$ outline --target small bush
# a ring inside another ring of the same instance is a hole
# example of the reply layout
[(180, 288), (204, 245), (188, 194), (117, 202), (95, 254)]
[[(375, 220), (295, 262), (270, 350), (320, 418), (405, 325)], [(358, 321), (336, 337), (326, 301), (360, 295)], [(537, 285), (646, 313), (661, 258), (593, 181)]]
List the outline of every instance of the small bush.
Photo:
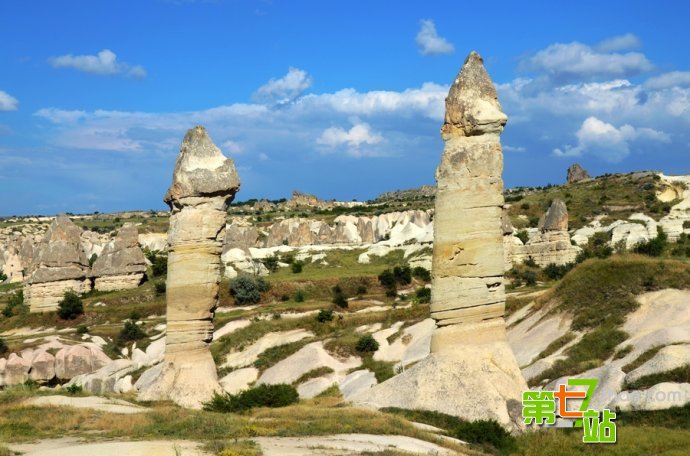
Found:
[(536, 283), (537, 276), (535, 272), (530, 270), (527, 271), (526, 271), (522, 274), (522, 278), (526, 284), (526, 285), (531, 286), (535, 285)]
[(98, 258), (98, 256), (95, 252), (94, 254), (92, 254), (88, 261), (89, 263), (89, 267), (92, 267), (94, 263), (95, 263)]
[(239, 276), (232, 281), (230, 285), (230, 291), (236, 302), (241, 305), (250, 304), (255, 304), (259, 302), (261, 298), (261, 294), (265, 292), (269, 289), (269, 285), (263, 278), (248, 276)]
[(0, 270), (0, 282), (2, 282), (6, 281), (8, 277), (7, 276), (4, 272)]
[(321, 309), (318, 313), (316, 317), (316, 320), (321, 323), (327, 322), (328, 321), (332, 321), (334, 317), (333, 311), (330, 309)]
[(410, 284), (412, 279), (412, 275), (411, 270), (409, 266), (396, 266), (393, 270), (393, 274), (395, 278), (396, 282), (403, 285)]
[(563, 277), (574, 267), (574, 263), (568, 263), (564, 265), (557, 265), (553, 263), (549, 263), (544, 269), (544, 272), (547, 277), (552, 280), (557, 280)]
[(242, 392), (236, 395), (214, 393), (213, 398), (208, 402), (204, 404), (204, 410), (223, 413), (241, 413), (255, 407), (283, 407), (298, 402), (299, 396), (296, 389), (290, 385), (285, 384), (269, 385), (263, 384)]
[(87, 326), (82, 324), (77, 327), (76, 332), (78, 335), (82, 335), (87, 334), (89, 330)]
[(424, 287), (417, 289), (415, 295), (416, 298), (418, 303), (425, 304), (430, 302), (431, 298), (431, 289)]
[(431, 276), (430, 271), (423, 267), (419, 266), (416, 266), (412, 271), (412, 273), (413, 277), (417, 278), (417, 279), (427, 283), (431, 281)]
[(4, 339), (0, 338), (0, 355), (1, 355), (5, 354), (8, 350), (8, 347)]
[(294, 274), (297, 274), (302, 272), (303, 270), (304, 263), (301, 261), (294, 261), (291, 266), (291, 269)]
[(58, 303), (58, 316), (64, 320), (73, 320), (84, 313), (83, 304), (78, 294), (72, 291), (67, 291), (65, 294), (63, 299)]
[(367, 293), (367, 289), (364, 285), (360, 285), (357, 287), (356, 294), (360, 297)]
[(530, 256), (522, 263), (526, 266), (531, 267), (538, 267), (538, 266), (535, 260)]
[[(23, 290), (19, 290), (18, 292), (11, 294), (5, 307), (1, 313), (6, 317), (11, 317), (15, 314), (17, 309), (25, 308), (24, 303), (24, 299)], [(27, 308), (23, 310), (28, 310)]]
[(390, 269), (387, 269), (380, 273), (378, 277), (379, 282), (386, 291), (386, 295), (392, 297), (397, 296), (397, 290), (395, 277)]
[(376, 341), (372, 335), (367, 334), (359, 338), (355, 346), (356, 351), (363, 353), (372, 353), (377, 351), (379, 347), (379, 343)]
[(281, 298), (280, 298), (282, 302), (285, 302), (290, 300), (290, 297), (286, 294), (281, 295)]
[(661, 227), (657, 227), (657, 235), (654, 239), (647, 241), (642, 242), (637, 244), (633, 250), (637, 253), (644, 254), (650, 256), (657, 257), (661, 256), (667, 244), (667, 236)]
[(295, 293), (294, 300), (294, 301), (300, 303), (305, 301), (305, 295), (304, 291), (300, 290), (299, 290)]
[(529, 235), (527, 231), (523, 229), (524, 230), (519, 230), (516, 236), (517, 237), (521, 240), (523, 244), (526, 244), (529, 239)]
[(152, 273), (154, 277), (158, 277), (163, 276), (167, 274), (167, 267), (168, 263), (167, 260), (167, 256), (157, 254), (157, 253), (153, 252), (147, 257), (152, 264)]
[(65, 389), (66, 392), (71, 395), (75, 395), (81, 393), (83, 389), (82, 388), (82, 387), (76, 384), (72, 384), (74, 385), (67, 386)]
[(156, 282), (154, 286), (156, 295), (160, 296), (166, 293), (166, 283), (163, 281), (158, 281), (160, 282)]
[(493, 420), (480, 420), (472, 422), (464, 422), (457, 426), (454, 431), (455, 437), (461, 440), (478, 445), (489, 445), (505, 453), (509, 452), (516, 448), (516, 441), (499, 423)]
[(278, 266), (279, 258), (275, 255), (262, 259), (263, 265), (271, 272), (275, 272), (278, 268)]
[(332, 302), (342, 309), (348, 308), (348, 302), (346, 297), (342, 289), (338, 284), (332, 289), (333, 295)]
[(130, 341), (134, 341), (139, 340), (146, 337), (146, 333), (137, 325), (133, 321), (129, 320), (125, 322), (125, 323), (123, 328), (118, 336), (118, 342), (123, 343)]

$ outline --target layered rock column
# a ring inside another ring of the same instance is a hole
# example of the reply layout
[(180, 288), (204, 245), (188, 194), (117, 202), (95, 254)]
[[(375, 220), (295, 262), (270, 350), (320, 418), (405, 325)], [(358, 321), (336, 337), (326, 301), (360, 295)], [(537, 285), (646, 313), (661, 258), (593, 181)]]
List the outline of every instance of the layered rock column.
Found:
[(502, 213), (504, 203), (502, 177), (503, 160), (499, 136), (507, 120), (497, 99), (496, 91), (478, 54), (472, 52), (454, 82), (446, 99), (445, 121), (441, 131), (446, 146), (437, 173), (437, 187), (435, 207), (431, 313), (437, 326), (432, 336), (431, 355), (406, 371), (354, 398), (355, 402), (376, 407), (395, 407), (428, 409), (455, 415), (467, 420), (494, 419), (513, 431), (521, 427), (520, 409), (521, 394), (527, 387), (505, 335), (504, 310), (505, 306)]
[(82, 249), (80, 239), (81, 229), (73, 223), (64, 215), (59, 215), (52, 223), (40, 245), (32, 274), (25, 288), (24, 294), (31, 312), (46, 312), (56, 310), (66, 291), (71, 290), (77, 293), (84, 293), (90, 291), (92, 282), (88, 279), (89, 267), (88, 261)]
[(213, 143), (203, 127), (195, 127), (187, 132), (182, 144), (173, 175), (173, 183), (164, 199), (171, 209), (170, 226), (168, 233), (167, 320), (166, 352), (163, 369), (157, 379), (139, 394), (142, 400), (171, 400), (184, 407), (198, 408), (211, 397), (214, 391), (220, 391), (216, 370), (209, 348), (213, 333), (213, 318), (216, 305), (221, 274), (220, 261), (225, 233), (227, 209), (240, 185), (233, 161), (225, 157)]

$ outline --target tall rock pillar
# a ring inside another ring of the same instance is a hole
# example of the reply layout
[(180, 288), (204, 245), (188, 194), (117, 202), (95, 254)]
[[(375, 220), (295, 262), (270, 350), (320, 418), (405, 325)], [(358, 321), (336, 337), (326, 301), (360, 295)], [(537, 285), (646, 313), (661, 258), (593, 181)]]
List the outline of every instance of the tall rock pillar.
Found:
[(240, 185), (233, 161), (225, 157), (213, 143), (203, 127), (194, 127), (185, 135), (175, 167), (172, 184), (164, 199), (171, 209), (169, 233), (168, 273), (166, 285), (167, 311), (167, 333), (165, 358), (161, 373), (152, 384), (140, 392), (140, 400), (171, 400), (185, 407), (198, 408), (211, 397), (213, 392), (220, 389), (217, 380), (216, 367), (209, 349), (213, 333), (213, 316), (217, 303), (220, 278), (220, 261), (225, 233), (227, 209)]
[(437, 184), (434, 220), (431, 315), (438, 325), (432, 336), (430, 355), (406, 371), (356, 397), (354, 402), (380, 407), (420, 408), (448, 413), (469, 420), (494, 419), (513, 431), (521, 427), (521, 394), (527, 387), (505, 335), (504, 311), (505, 307), (502, 209), (504, 204), (502, 178), (503, 158), (499, 137), (507, 120), (497, 99), (497, 94), (478, 54), (472, 51), (454, 82), (446, 99), (445, 120), (441, 132), (446, 145), (436, 174)]

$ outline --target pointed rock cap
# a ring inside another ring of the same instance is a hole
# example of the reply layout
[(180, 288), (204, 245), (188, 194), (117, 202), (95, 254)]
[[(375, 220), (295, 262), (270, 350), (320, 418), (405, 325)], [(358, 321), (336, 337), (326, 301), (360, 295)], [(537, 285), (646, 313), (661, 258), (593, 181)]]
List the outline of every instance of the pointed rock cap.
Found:
[(444, 139), (453, 136), (473, 136), (488, 133), (501, 133), (507, 121), (507, 117), (503, 112), (497, 97), (497, 92), (483, 64), (483, 58), (473, 50), (467, 58), (460, 72), (454, 82), (445, 101), (446, 109), (444, 123), (441, 132)]
[(568, 231), (568, 214), (566, 205), (562, 200), (556, 199), (552, 203), (545, 215), (544, 215), (539, 227), (543, 231)]
[(196, 126), (188, 131), (184, 137), (176, 163), (173, 175), (173, 183), (164, 198), (165, 202), (170, 205), (175, 201), (188, 197), (201, 197), (226, 196), (231, 199), (239, 189), (240, 183), (238, 175), (232, 160), (224, 156), (208, 135), (205, 128), (201, 126)]

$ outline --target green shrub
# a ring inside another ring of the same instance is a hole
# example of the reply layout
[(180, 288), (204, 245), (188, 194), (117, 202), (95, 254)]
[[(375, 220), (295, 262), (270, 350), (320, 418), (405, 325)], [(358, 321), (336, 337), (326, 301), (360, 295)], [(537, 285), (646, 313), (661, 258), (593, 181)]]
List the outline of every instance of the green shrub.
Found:
[(690, 383), (690, 364), (686, 364), (682, 366), (668, 371), (656, 373), (644, 376), (630, 383), (626, 382), (624, 386), (624, 390), (634, 390), (647, 389), (657, 384), (665, 382), (684, 383)]
[(316, 317), (316, 320), (321, 323), (327, 322), (328, 321), (332, 321), (334, 317), (333, 311), (330, 309), (321, 309), (318, 313)]
[(134, 341), (139, 340), (146, 337), (146, 333), (134, 322), (131, 320), (125, 321), (125, 323), (123, 328), (118, 336), (118, 342), (123, 343), (130, 341)]
[(536, 282), (537, 276), (535, 272), (530, 270), (529, 270), (522, 272), (522, 279), (528, 286), (532, 286), (536, 284)]
[(281, 295), (281, 298), (280, 298), (282, 302), (285, 302), (290, 300), (290, 297), (286, 294)]
[(152, 252), (148, 252), (147, 257), (152, 264), (152, 273), (154, 277), (163, 276), (167, 274), (167, 256), (163, 255), (160, 255), (158, 251), (154, 251)]
[(361, 336), (357, 342), (355, 346), (356, 351), (363, 353), (372, 353), (377, 351), (379, 347), (379, 343), (375, 340), (373, 336), (369, 334)]
[(98, 258), (98, 255), (95, 253), (93, 253), (89, 259), (88, 262), (89, 262), (89, 266), (92, 267), (94, 263), (95, 263)]
[(612, 234), (609, 232), (596, 232), (588, 241), (588, 243), (578, 255), (576, 259), (576, 263), (579, 263), (589, 258), (596, 258), (605, 259), (612, 255), (613, 249), (609, 244)]
[(293, 261), (291, 268), (292, 272), (295, 274), (301, 273), (303, 270), (304, 263), (301, 261)]
[(411, 270), (409, 266), (396, 266), (393, 270), (393, 274), (395, 278), (396, 282), (403, 285), (410, 284), (412, 279), (412, 275)]
[(562, 265), (557, 265), (553, 263), (550, 263), (544, 268), (544, 272), (547, 277), (552, 280), (557, 280), (563, 277), (574, 267), (574, 263), (569, 263)]
[(58, 316), (64, 320), (73, 320), (84, 313), (83, 304), (78, 294), (72, 291), (68, 291), (64, 294), (64, 298), (58, 303)]
[(431, 276), (430, 271), (423, 267), (419, 266), (416, 266), (412, 271), (412, 273), (413, 277), (417, 278), (417, 279), (427, 283), (431, 281)]
[(417, 289), (415, 295), (417, 299), (418, 303), (425, 304), (430, 302), (431, 298), (431, 289), (429, 288), (424, 287)]
[(274, 256), (267, 257), (262, 260), (263, 265), (271, 272), (275, 272), (278, 268), (278, 265), (279, 259), (276, 255), (272, 255)]
[(367, 289), (364, 285), (360, 285), (357, 287), (356, 294), (360, 297), (367, 293)]
[(7, 276), (4, 272), (0, 270), (0, 282), (2, 282), (6, 281), (8, 277)]
[(537, 268), (538, 266), (535, 260), (530, 256), (523, 262), (524, 265), (530, 267)]
[(255, 407), (283, 407), (298, 402), (299, 396), (296, 389), (290, 385), (285, 384), (269, 385), (263, 384), (256, 387), (243, 391), (236, 395), (215, 393), (212, 399), (203, 406), (205, 410), (213, 412), (228, 413), (241, 413)]
[(67, 386), (65, 389), (66, 392), (71, 395), (75, 395), (81, 393), (83, 389), (82, 388), (82, 387), (76, 384), (72, 384), (74, 385)]
[(523, 244), (526, 244), (529, 239), (529, 235), (527, 231), (523, 229), (524, 230), (519, 230), (516, 236), (521, 240)]
[(76, 332), (79, 335), (83, 335), (87, 333), (88, 333), (89, 330), (87, 326), (83, 324), (77, 327)]
[(397, 289), (395, 277), (390, 269), (387, 269), (380, 273), (378, 277), (379, 282), (386, 291), (386, 296), (393, 297), (397, 296)]
[(342, 309), (348, 308), (348, 302), (346, 297), (342, 289), (338, 284), (332, 289), (333, 295), (332, 302)]
[(297, 290), (294, 297), (294, 301), (300, 303), (305, 301), (305, 294), (303, 290)]
[(166, 283), (163, 281), (159, 281), (154, 284), (156, 295), (162, 295), (166, 293)]
[(516, 449), (516, 441), (499, 423), (494, 420), (480, 420), (472, 422), (464, 422), (457, 426), (453, 432), (455, 437), (461, 440), (478, 445), (488, 445), (505, 453), (509, 452)]
[(259, 302), (261, 298), (261, 294), (265, 292), (269, 289), (269, 285), (262, 277), (244, 276), (239, 276), (232, 281), (230, 285), (230, 291), (236, 302), (241, 305), (250, 304), (255, 304)]
[(637, 253), (644, 254), (650, 256), (657, 257), (661, 256), (667, 244), (667, 236), (661, 227), (657, 227), (657, 237), (648, 241), (644, 241), (637, 244), (633, 250)]
[(7, 303), (5, 307), (2, 312), (3, 315), (8, 318), (22, 311), (29, 311), (24, 304), (24, 299), (23, 290), (19, 290), (19, 291), (10, 295)]
[(8, 350), (8, 347), (4, 339), (0, 338), (0, 355), (1, 355), (5, 354)]

